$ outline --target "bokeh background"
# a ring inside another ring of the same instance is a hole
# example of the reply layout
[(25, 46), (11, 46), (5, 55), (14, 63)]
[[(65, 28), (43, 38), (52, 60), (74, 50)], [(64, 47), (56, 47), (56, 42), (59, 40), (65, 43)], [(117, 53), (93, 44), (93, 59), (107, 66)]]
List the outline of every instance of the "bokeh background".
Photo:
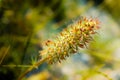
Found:
[[(25, 79), (23, 80), (120, 80), (120, 4), (119, 6), (120, 0), (0, 0), (0, 80), (17, 80), (17, 78), (27, 69), (25, 66), (35, 64), (40, 58), (38, 51), (42, 50), (42, 43), (48, 39), (53, 38), (72, 21), (75, 21), (73, 20), (82, 16), (89, 17), (96, 17), (100, 20), (101, 24), (100, 25), (101, 29), (99, 30), (97, 35), (94, 37), (94, 41), (92, 41), (89, 45), (89, 47), (84, 49), (80, 49), (78, 54), (75, 54), (71, 56), (61, 63), (56, 63), (52, 65), (48, 65), (47, 63), (44, 63), (37, 68), (39, 69), (36, 69), (27, 74)], [(22, 65), (18, 67), (13, 66), (16, 65)], [(14, 65), (12, 66), (9, 65)]]

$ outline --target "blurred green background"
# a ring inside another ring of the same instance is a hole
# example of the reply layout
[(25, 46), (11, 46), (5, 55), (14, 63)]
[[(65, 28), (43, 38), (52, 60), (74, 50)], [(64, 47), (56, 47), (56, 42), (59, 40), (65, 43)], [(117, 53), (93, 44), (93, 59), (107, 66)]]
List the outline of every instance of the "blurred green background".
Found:
[[(42, 49), (43, 45), (42, 47), (43, 42), (50, 38), (52, 38), (55, 36), (63, 29), (72, 21), (77, 18), (81, 16), (90, 17), (97, 17), (100, 21), (101, 22), (100, 26), (101, 28), (98, 33), (99, 34), (94, 37), (94, 41), (92, 41), (87, 49), (81, 49), (78, 54), (75, 54), (71, 56), (61, 63), (57, 63), (53, 65), (48, 65), (45, 63), (43, 64), (36, 70), (31, 71), (26, 77), (28, 77), (24, 80), (110, 80), (111, 77), (114, 80), (120, 80), (120, 4), (119, 6), (120, 0), (0, 0), (0, 76), (0, 80), (17, 80), (18, 76), (24, 72), (26, 70), (25, 65), (31, 65), (35, 63), (40, 57), (38, 52)], [(3, 65), (24, 65), (20, 67), (5, 66), (7, 67), (1, 67)]]

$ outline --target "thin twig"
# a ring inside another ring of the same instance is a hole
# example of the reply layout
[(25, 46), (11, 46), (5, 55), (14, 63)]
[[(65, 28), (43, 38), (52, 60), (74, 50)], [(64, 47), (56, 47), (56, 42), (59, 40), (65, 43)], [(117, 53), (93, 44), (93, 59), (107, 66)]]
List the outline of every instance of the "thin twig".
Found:
[(46, 58), (43, 59), (38, 62), (34, 64), (32, 65), (34, 66), (29, 67), (18, 79), (18, 80), (22, 80), (27, 73), (28, 73), (39, 66), (40, 65), (48, 59)]

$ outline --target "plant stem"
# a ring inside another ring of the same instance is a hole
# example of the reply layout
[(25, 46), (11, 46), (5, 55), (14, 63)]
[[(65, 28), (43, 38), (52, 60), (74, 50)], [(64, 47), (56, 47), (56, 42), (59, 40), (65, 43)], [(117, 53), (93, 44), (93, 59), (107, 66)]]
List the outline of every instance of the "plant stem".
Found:
[(0, 65), (0, 67), (31, 67), (33, 65)]
[(43, 59), (34, 64), (30, 67), (21, 75), (20, 76), (18, 79), (18, 80), (22, 80), (27, 73), (28, 73), (39, 66), (40, 65), (48, 59), (46, 58)]
[(0, 65), (6, 56), (10, 48), (10, 47), (9, 45), (3, 56), (1, 60), (0, 61)]
[(111, 78), (106, 74), (100, 71), (95, 71), (98, 73), (102, 75), (109, 80), (114, 80)]

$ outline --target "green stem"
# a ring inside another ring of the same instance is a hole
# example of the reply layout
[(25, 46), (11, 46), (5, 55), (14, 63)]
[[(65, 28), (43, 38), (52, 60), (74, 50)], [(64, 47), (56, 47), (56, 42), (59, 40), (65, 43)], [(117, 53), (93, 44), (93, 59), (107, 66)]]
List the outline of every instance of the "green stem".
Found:
[(106, 74), (100, 71), (95, 71), (98, 73), (102, 75), (108, 79), (109, 80), (114, 80), (111, 78)]
[(28, 73), (39, 66), (40, 65), (48, 59), (46, 58), (43, 59), (34, 64), (32, 65), (34, 66), (29, 67), (18, 79), (18, 80), (22, 80), (27, 73)]
[(2, 62), (6, 56), (10, 48), (10, 46), (8, 46), (7, 50), (6, 50), (4, 54), (3, 52), (3, 56), (1, 60), (0, 59), (0, 64), (2, 64)]
[(0, 65), (0, 67), (31, 67), (33, 65)]

